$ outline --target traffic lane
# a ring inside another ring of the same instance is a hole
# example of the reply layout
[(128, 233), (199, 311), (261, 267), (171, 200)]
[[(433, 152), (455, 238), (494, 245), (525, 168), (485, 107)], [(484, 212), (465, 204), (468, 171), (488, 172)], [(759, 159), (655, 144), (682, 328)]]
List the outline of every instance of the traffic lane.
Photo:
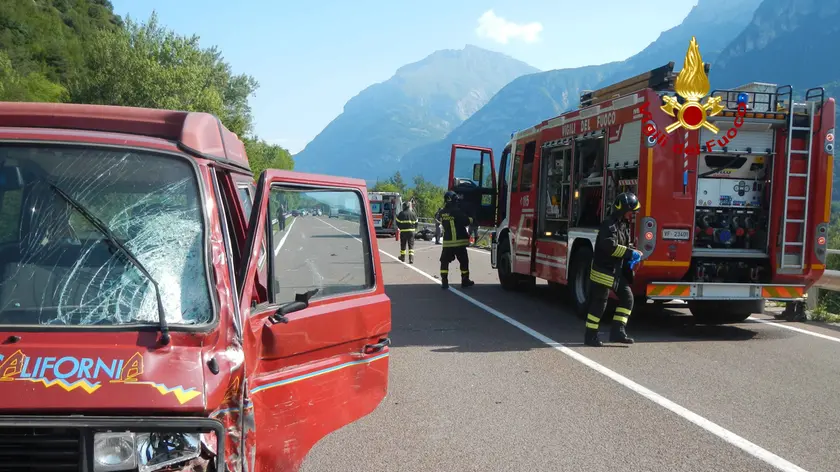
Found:
[(302, 471), (347, 471), (370, 470), (417, 471), (506, 471), (527, 469), (536, 471), (621, 469), (655, 471), (772, 470), (769, 466), (647, 401), (451, 293), (447, 293), (407, 267), (383, 255), (383, 270), (388, 294), (392, 303), (392, 320), (389, 394), (374, 413), (324, 438), (314, 448), (303, 465)]
[[(607, 367), (622, 374), (667, 398), (762, 447), (809, 470), (834, 470), (840, 454), (836, 448), (814, 447), (822, 441), (833, 443), (840, 434), (840, 390), (838, 384), (840, 344), (757, 322), (718, 326), (694, 325), (686, 311), (674, 311), (658, 316), (632, 317), (627, 329), (638, 342), (633, 347), (593, 348), (582, 346), (584, 321), (570, 313), (569, 305), (543, 282), (531, 293), (506, 292), (499, 286), (496, 272), (489, 265), (489, 253), (470, 250), (470, 272), (477, 285), (466, 290), (469, 295)], [(418, 268), (436, 276), (439, 270), (439, 251), (421, 246), (415, 262)], [(607, 331), (612, 311), (608, 309), (601, 331)], [(450, 269), (457, 269), (457, 262), (452, 262)], [(392, 254), (394, 248), (382, 246)]]
[[(357, 290), (365, 286), (365, 275), (364, 252), (361, 243), (356, 239), (338, 231), (315, 217), (296, 217), (286, 225), (286, 230), (275, 232), (273, 239), (276, 273), (275, 286), (281, 300), (294, 300), (296, 294), (315, 288), (319, 289), (318, 296), (323, 296)], [(360, 225), (347, 224), (345, 231), (358, 234)]]

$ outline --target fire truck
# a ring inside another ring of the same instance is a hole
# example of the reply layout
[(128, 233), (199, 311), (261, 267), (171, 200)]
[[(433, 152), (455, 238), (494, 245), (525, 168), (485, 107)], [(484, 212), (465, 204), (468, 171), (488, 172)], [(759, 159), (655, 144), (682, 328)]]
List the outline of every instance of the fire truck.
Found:
[(394, 192), (369, 192), (368, 196), (375, 229), (377, 236), (384, 235), (393, 236), (396, 232), (397, 228), (395, 219), (397, 215), (401, 210), (402, 202), (400, 193)]
[[(711, 96), (719, 105), (718, 114), (706, 118), (716, 133), (704, 126), (691, 130), (666, 131), (678, 121), (665, 110), (670, 100), (685, 106), (685, 100), (675, 94), (674, 62), (601, 89), (582, 93), (579, 108), (513, 134), (503, 151), (497, 169), (491, 148), (454, 144), (451, 149), (448, 187), (460, 194), (482, 226), (493, 226), (491, 261), (505, 290), (532, 286), (538, 277), (569, 294), (579, 315), (583, 315), (597, 230), (619, 192), (633, 191), (643, 206), (634, 221), (634, 246), (644, 254), (632, 282), (638, 305), (648, 303), (663, 306), (670, 300), (684, 301), (699, 324), (737, 323), (763, 310), (764, 300), (801, 301), (806, 290), (821, 277), (825, 268), (834, 155), (835, 100), (818, 87), (797, 95), (791, 86), (755, 83), (729, 90), (713, 90)], [(704, 77), (710, 68), (701, 61)]]

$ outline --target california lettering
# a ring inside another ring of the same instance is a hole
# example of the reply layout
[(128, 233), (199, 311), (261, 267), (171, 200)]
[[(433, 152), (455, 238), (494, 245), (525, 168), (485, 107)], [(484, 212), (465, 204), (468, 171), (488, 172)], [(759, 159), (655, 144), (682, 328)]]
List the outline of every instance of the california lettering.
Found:
[(128, 358), (77, 357), (73, 356), (26, 356), (21, 349), (8, 356), (0, 355), (0, 382), (27, 381), (41, 384), (48, 388), (57, 386), (68, 392), (81, 391), (92, 394), (107, 384), (117, 384), (150, 387), (162, 395), (172, 395), (182, 404), (202, 395), (200, 390), (179, 385), (172, 387), (152, 381), (139, 379), (144, 373), (144, 358), (138, 351)]
[(31, 357), (24, 355), (22, 351), (18, 350), (0, 363), (0, 381), (12, 381), (18, 379), (45, 379), (49, 380), (58, 379), (72, 382), (80, 380), (94, 381), (101, 379), (112, 381), (136, 381), (137, 376), (141, 375), (143, 371), (143, 358), (138, 352), (128, 359), (109, 359), (84, 357), (80, 358), (71, 356), (57, 357)]

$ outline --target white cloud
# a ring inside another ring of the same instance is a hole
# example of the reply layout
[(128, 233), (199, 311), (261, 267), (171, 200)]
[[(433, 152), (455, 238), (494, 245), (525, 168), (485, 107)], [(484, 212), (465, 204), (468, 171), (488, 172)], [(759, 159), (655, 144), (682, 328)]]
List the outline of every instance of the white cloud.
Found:
[(488, 10), (478, 18), (478, 26), (475, 33), (480, 37), (488, 38), (502, 44), (506, 44), (513, 40), (518, 39), (528, 43), (533, 43), (539, 40), (539, 34), (543, 29), (543, 25), (538, 22), (524, 23), (522, 24), (514, 23), (496, 15), (493, 10)]

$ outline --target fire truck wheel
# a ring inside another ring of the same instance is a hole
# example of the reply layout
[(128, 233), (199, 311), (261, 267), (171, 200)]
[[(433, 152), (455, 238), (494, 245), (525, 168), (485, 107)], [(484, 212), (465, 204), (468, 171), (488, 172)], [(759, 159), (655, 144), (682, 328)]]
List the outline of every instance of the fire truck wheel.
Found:
[(530, 289), (537, 284), (534, 276), (525, 276), (521, 274), (512, 273), (510, 269), (512, 265), (511, 253), (508, 243), (502, 243), (499, 247), (497, 270), (500, 283), (505, 290), (511, 290), (524, 291)]
[(589, 271), (593, 255), (592, 249), (588, 244), (575, 248), (571, 259), (568, 284), (569, 295), (574, 306), (575, 312), (581, 318), (585, 317), (587, 306), (587, 297), (589, 286)]
[(715, 301), (689, 301), (688, 306), (697, 324), (706, 324), (711, 325), (730, 324), (743, 322), (750, 316), (755, 313), (763, 313), (764, 300), (748, 300), (746, 301), (731, 301), (727, 302)]
[(516, 279), (516, 274), (512, 273), (511, 270), (512, 263), (510, 249), (508, 243), (502, 243), (499, 247), (497, 270), (500, 283), (503, 289), (508, 290), (515, 290), (518, 284)]

